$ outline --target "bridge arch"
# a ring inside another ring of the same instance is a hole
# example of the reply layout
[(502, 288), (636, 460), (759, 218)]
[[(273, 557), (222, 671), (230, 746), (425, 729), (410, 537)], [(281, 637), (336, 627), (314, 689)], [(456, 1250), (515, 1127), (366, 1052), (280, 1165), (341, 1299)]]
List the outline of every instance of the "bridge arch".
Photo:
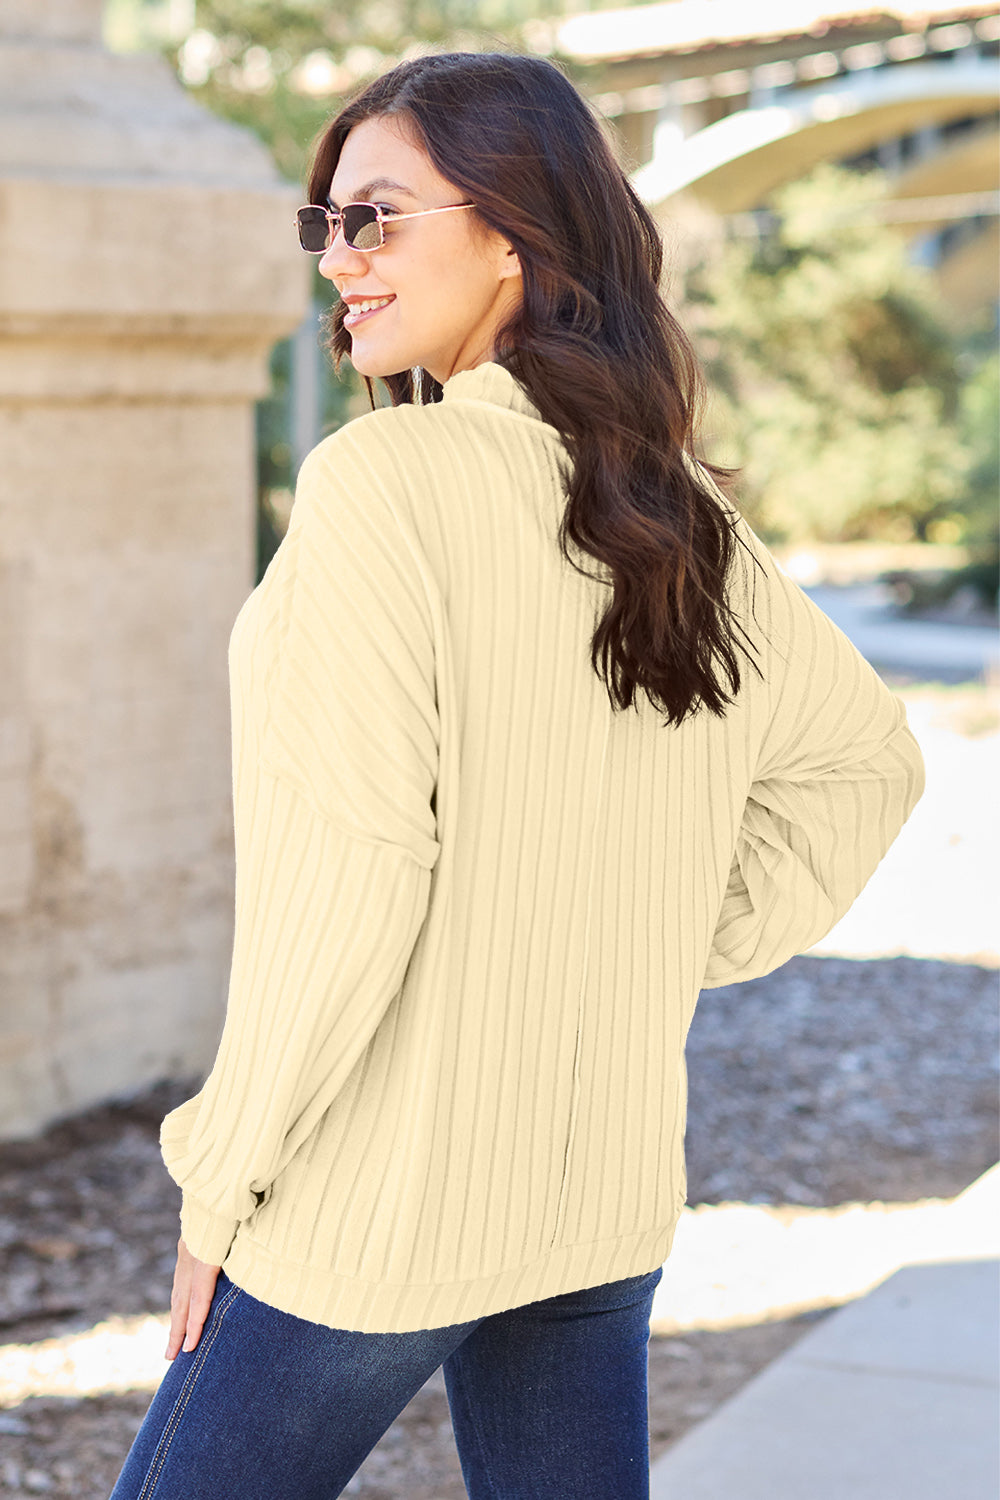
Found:
[[(672, 140), (632, 175), (632, 185), (654, 210), (682, 191), (720, 214), (754, 209), (785, 183), (802, 176), (822, 161), (841, 160), (861, 155), (887, 140), (969, 117), (993, 118), (997, 110), (996, 69), (993, 61), (976, 58), (943, 63), (912, 64), (901, 68), (879, 68), (796, 90), (768, 105), (737, 111), (683, 139)], [(990, 179), (980, 186), (995, 187), (995, 165)]]

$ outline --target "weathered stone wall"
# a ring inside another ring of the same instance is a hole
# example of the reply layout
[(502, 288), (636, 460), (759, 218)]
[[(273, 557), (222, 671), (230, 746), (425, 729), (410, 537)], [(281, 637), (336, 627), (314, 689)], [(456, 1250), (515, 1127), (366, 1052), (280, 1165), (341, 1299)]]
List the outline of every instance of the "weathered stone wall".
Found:
[(267, 351), (303, 317), (308, 276), (291, 225), (296, 198), (255, 139), (196, 108), (158, 58), (110, 56), (100, 45), (100, 0), (5, 0), (0, 13), (0, 1139), (27, 1134), (65, 1113), (209, 1065), (221, 1028), (231, 944), (233, 884), (227, 644), (234, 617), (254, 583), (253, 401), (267, 389)]

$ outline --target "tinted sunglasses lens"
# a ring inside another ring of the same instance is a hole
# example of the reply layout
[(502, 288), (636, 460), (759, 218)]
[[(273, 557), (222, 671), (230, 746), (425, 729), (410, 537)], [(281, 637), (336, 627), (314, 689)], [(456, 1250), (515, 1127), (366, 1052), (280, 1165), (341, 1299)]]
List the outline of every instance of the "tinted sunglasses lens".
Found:
[(374, 206), (366, 205), (349, 205), (343, 209), (343, 222), (345, 238), (350, 247), (365, 251), (380, 247), (382, 243), (382, 231)]
[(300, 246), (309, 253), (322, 253), (330, 243), (329, 223), (325, 211), (319, 207), (303, 207), (298, 210), (297, 218)]

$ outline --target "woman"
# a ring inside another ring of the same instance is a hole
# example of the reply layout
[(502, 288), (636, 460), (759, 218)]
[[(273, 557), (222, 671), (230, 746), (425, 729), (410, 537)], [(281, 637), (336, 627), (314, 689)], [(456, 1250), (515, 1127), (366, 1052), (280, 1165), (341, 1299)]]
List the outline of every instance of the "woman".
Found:
[(230, 646), (238, 903), (228, 1009), (217, 1060), (202, 1090), (163, 1121), (163, 1159), (184, 1192), (166, 1371), (113, 1498), (336, 1497), (412, 1395), (442, 1363), (463, 1473), (472, 1500), (627, 1500), (648, 1495), (646, 1364), (650, 1307), (685, 1196), (683, 1046), (699, 989), (763, 975), (824, 935), (857, 896), (920, 795), (923, 768), (901, 706), (842, 635), (783, 574), (692, 455), (699, 376), (687, 340), (657, 294), (661, 243), (586, 105), (551, 63), (516, 55), (440, 55), (403, 64), (365, 89), (322, 134), (298, 232), (339, 294), (331, 346), (393, 399), (324, 440), (303, 463), (288, 535), (236, 621)]

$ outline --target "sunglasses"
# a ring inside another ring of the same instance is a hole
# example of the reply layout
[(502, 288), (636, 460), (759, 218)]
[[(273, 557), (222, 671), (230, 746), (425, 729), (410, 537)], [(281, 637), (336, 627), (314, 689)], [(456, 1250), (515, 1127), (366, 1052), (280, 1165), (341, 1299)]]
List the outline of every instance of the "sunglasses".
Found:
[(329, 247), (342, 227), (347, 246), (357, 250), (372, 251), (384, 245), (384, 224), (462, 208), (475, 207), (470, 202), (411, 213), (385, 213), (377, 204), (366, 202), (347, 203), (338, 211), (315, 205), (307, 205), (297, 209), (296, 218), (300, 246), (310, 254), (323, 254)]

